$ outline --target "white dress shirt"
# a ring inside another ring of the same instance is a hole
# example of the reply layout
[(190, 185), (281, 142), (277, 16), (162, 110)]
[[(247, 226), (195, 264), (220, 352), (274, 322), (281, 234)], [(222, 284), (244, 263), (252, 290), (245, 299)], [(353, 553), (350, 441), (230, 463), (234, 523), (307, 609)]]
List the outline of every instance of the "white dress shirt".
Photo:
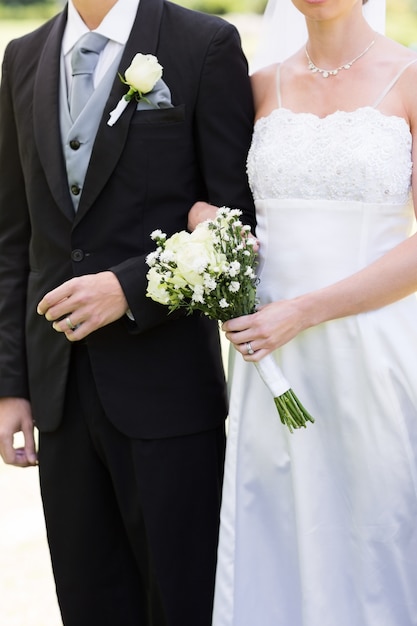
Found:
[[(101, 53), (93, 76), (94, 86), (96, 87), (114, 60), (121, 48), (125, 46), (130, 34), (138, 8), (139, 0), (118, 0), (104, 18), (98, 27), (94, 31), (108, 38), (109, 41)], [(68, 18), (62, 42), (62, 52), (65, 63), (68, 93), (70, 87), (72, 78), (71, 63), (71, 53), (74, 46), (85, 33), (89, 32), (88, 28), (73, 5), (72, 0), (68, 1)]]

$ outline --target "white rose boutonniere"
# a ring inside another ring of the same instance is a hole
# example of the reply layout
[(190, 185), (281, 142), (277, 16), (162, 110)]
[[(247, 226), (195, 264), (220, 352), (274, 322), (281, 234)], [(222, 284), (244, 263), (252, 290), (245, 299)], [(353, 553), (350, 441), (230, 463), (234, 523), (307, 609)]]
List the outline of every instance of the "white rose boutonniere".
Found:
[(124, 77), (119, 74), (120, 80), (129, 87), (128, 91), (119, 102), (114, 110), (110, 112), (110, 117), (107, 123), (109, 126), (113, 126), (132, 99), (150, 101), (146, 98), (146, 94), (152, 91), (158, 81), (162, 76), (163, 69), (154, 55), (138, 53), (133, 59), (131, 65), (126, 69)]
[(156, 57), (150, 54), (145, 55), (138, 52), (135, 56), (131, 64), (125, 73), (125, 80), (121, 80), (130, 87), (128, 94), (125, 97), (126, 99), (134, 97), (138, 99), (142, 98), (144, 94), (148, 93), (152, 90), (156, 83), (162, 76), (162, 67), (159, 63)]

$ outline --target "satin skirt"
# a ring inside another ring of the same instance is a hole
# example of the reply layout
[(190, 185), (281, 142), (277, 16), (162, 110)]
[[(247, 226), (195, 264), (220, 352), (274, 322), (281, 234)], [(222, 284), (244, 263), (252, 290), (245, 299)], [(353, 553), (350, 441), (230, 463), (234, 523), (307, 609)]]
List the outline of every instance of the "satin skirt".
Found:
[[(295, 393), (315, 419), (315, 423), (291, 434), (280, 422), (272, 397), (253, 366), (231, 350), (230, 411), (213, 626), (417, 626), (417, 298), (413, 295), (382, 309), (326, 323), (304, 332), (274, 354)], [(288, 200), (258, 202), (258, 236), (261, 240), (260, 295), (262, 303), (292, 297), (332, 283), (363, 268), (408, 236), (413, 219), (410, 207), (392, 207), (351, 202), (340, 203)]]

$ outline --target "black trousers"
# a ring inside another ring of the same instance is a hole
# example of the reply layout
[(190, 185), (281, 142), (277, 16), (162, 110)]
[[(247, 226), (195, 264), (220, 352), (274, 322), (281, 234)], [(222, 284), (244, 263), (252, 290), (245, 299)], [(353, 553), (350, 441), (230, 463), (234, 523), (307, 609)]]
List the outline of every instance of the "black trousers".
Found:
[[(225, 440), (224, 427), (188, 436), (157, 440), (133, 440), (120, 433), (106, 418), (96, 392), (86, 345), (78, 345), (73, 348), (72, 366), (68, 386), (65, 416), (59, 429), (51, 433), (41, 433), (39, 440), (39, 468), (48, 539), (59, 604), (65, 626), (210, 626), (213, 596)], [(171, 417), (175, 420), (175, 398)], [(136, 412), (140, 418), (140, 397)]]

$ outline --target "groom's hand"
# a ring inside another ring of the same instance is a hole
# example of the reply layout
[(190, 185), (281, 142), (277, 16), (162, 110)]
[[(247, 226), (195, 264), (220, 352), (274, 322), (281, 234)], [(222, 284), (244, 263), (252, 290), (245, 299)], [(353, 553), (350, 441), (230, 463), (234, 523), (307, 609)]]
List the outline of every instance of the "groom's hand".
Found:
[(106, 271), (100, 273), (73, 278), (46, 294), (39, 303), (37, 309), (38, 314), (44, 315), (47, 320), (53, 322), (52, 326), (58, 332), (63, 332), (69, 341), (76, 341), (84, 338), (94, 331), (122, 317), (128, 309), (128, 304), (118, 279), (112, 271)]
[[(25, 398), (5, 397), (0, 399), (0, 455), (6, 464), (14, 465), (20, 467), (27, 467), (37, 465), (37, 457), (35, 448), (34, 429), (30, 403)], [(22, 432), (24, 440), (24, 447), (14, 447), (14, 434)]]

